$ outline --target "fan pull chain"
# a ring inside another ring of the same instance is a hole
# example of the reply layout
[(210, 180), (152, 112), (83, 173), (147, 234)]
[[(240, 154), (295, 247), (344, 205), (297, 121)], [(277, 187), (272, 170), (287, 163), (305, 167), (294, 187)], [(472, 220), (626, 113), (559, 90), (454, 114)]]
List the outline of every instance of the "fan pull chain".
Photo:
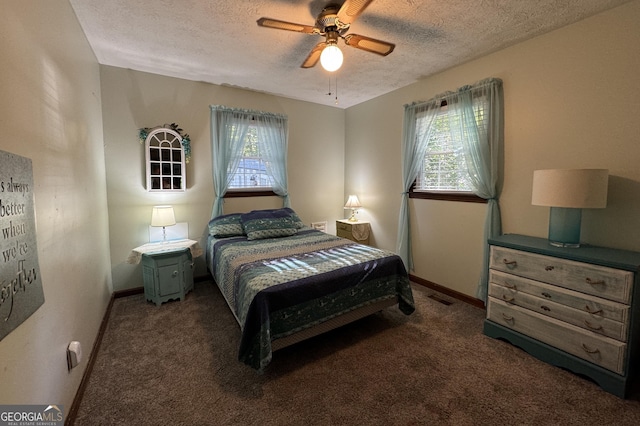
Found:
[[(335, 78), (335, 104), (338, 105), (338, 92), (337, 79), (337, 75)], [(333, 94), (331, 90), (331, 75), (329, 78), (329, 93), (328, 91), (327, 95), (330, 96)]]

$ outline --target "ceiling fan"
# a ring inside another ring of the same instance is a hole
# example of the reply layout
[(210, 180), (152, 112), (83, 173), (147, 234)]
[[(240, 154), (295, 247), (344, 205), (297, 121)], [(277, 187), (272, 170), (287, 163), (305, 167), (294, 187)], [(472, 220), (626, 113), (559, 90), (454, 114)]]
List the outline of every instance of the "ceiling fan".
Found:
[(340, 68), (342, 61), (342, 53), (337, 45), (338, 39), (342, 38), (346, 45), (383, 56), (390, 54), (395, 49), (395, 44), (356, 34), (346, 34), (353, 22), (373, 0), (347, 0), (341, 5), (332, 3), (326, 6), (319, 14), (313, 26), (295, 23), (263, 17), (258, 20), (257, 24), (262, 27), (298, 32), (313, 35), (320, 35), (325, 37), (325, 41), (318, 43), (311, 51), (302, 64), (302, 68), (313, 68), (319, 60), (324, 68), (328, 71), (334, 71)]

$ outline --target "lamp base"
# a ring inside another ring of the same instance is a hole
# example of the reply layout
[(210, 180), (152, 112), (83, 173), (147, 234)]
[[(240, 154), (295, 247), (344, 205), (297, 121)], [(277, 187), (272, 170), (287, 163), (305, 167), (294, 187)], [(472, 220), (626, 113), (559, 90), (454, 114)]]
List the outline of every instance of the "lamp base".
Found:
[(348, 220), (348, 221), (353, 222), (357, 222), (358, 220), (356, 216), (355, 215), (355, 209), (352, 209), (351, 215)]
[(549, 244), (556, 247), (579, 248), (580, 246), (581, 216), (582, 209), (578, 208), (574, 208), (550, 207), (549, 230)]

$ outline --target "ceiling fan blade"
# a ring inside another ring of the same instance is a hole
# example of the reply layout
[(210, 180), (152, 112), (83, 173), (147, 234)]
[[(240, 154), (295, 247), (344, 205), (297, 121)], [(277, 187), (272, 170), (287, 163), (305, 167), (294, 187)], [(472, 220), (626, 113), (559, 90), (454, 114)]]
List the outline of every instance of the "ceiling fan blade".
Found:
[(375, 39), (368, 37), (355, 34), (348, 34), (343, 37), (347, 45), (363, 50), (381, 55), (386, 56), (392, 52), (395, 48), (395, 44), (380, 40)]
[(326, 45), (326, 42), (320, 42), (313, 48), (307, 57), (302, 64), (300, 68), (310, 68), (315, 66), (319, 59), (322, 52)]
[(352, 23), (364, 10), (373, 0), (346, 0), (342, 6), (337, 13), (338, 20), (343, 24), (348, 25)]
[(314, 27), (306, 25), (294, 23), (289, 22), (285, 21), (263, 17), (257, 20), (258, 26), (275, 29), (285, 30), (309, 34), (314, 34), (316, 31)]

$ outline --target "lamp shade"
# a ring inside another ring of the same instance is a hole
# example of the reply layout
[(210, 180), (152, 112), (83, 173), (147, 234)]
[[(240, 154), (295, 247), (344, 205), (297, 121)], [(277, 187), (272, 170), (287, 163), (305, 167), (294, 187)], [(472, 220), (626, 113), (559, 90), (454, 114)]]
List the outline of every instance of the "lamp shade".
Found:
[(353, 209), (357, 208), (362, 207), (357, 196), (355, 195), (349, 195), (347, 202), (344, 207), (345, 209), (349, 209), (349, 208)]
[(535, 170), (533, 176), (532, 205), (570, 208), (605, 208), (607, 203), (608, 169), (551, 169), (549, 170)]
[(151, 226), (158, 227), (172, 226), (176, 224), (175, 218), (174, 211), (172, 206), (154, 206), (152, 211)]

